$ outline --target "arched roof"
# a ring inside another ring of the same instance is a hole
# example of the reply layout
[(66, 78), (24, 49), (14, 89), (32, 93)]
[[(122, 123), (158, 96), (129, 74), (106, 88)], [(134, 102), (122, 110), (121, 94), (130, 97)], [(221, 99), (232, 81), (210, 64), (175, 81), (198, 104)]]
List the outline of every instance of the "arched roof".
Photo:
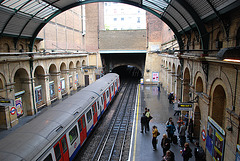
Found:
[(32, 47), (37, 35), (44, 26), (53, 18), (59, 14), (73, 7), (89, 3), (96, 2), (117, 2), (129, 4), (142, 8), (152, 13), (161, 19), (171, 28), (175, 35), (178, 41), (181, 50), (183, 50), (183, 41), (181, 37), (185, 32), (194, 28), (197, 28), (198, 33), (202, 43), (203, 50), (208, 50), (208, 46), (209, 36), (203, 22), (205, 22), (215, 18), (221, 18), (221, 14), (225, 13), (239, 6), (240, 6), (240, 0), (87, 0), (83, 1), (79, 0), (0, 0), (0, 13), (1, 17), (0, 22), (0, 37), (5, 36), (11, 36), (16, 37), (16, 41), (20, 38), (27, 38), (31, 39), (30, 47)]

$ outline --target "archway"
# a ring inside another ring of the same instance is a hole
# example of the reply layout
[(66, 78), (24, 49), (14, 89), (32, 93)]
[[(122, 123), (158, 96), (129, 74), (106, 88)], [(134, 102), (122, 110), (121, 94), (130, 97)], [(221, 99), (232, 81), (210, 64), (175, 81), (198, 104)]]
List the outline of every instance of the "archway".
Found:
[(190, 84), (189, 86), (190, 82), (190, 73), (188, 68), (186, 68), (184, 72), (184, 73), (183, 77), (184, 75), (183, 82), (183, 94), (182, 99), (183, 97), (183, 102), (187, 102), (191, 100), (189, 100), (190, 98), (189, 94), (190, 90)]
[(60, 67), (60, 81), (61, 93), (63, 96), (67, 94), (67, 78), (68, 80), (67, 73), (68, 72), (67, 69), (66, 64), (64, 63), (62, 63)]
[(136, 66), (126, 65), (122, 65), (118, 66), (114, 68), (113, 68), (112, 72), (115, 73), (116, 73), (120, 75), (120, 80), (130, 79), (134, 79), (139, 80), (143, 77), (142, 73), (139, 68), (135, 67)]
[(212, 108), (211, 117), (222, 127), (224, 127), (224, 122), (225, 118), (224, 120), (225, 115), (224, 115), (226, 103), (226, 94), (224, 89), (221, 85), (217, 85), (214, 90), (212, 96), (212, 103), (211, 101)]
[(35, 97), (36, 105), (38, 109), (42, 108), (45, 104), (46, 106), (46, 94), (47, 92), (45, 86), (46, 86), (45, 81), (46, 76), (44, 70), (42, 66), (38, 66), (38, 68), (37, 66), (34, 73), (35, 83), (35, 88), (34, 86), (35, 92)]
[[(201, 116), (201, 112), (200, 108), (201, 106), (201, 102), (199, 101), (194, 110), (194, 136), (197, 140), (199, 138), (200, 134), (200, 126)], [(196, 91), (196, 92), (199, 96), (203, 91), (203, 82), (201, 77), (198, 77), (196, 81), (196, 87), (195, 85)]]
[(49, 79), (49, 84), (50, 96), (50, 100), (53, 101), (57, 99), (57, 94), (58, 88), (57, 79), (58, 81), (57, 77), (59, 74), (57, 71), (56, 65), (55, 64), (51, 64), (49, 68), (49, 76), (50, 74)]
[(75, 72), (74, 63), (71, 61), (69, 65), (69, 87), (71, 91), (73, 88), (73, 87), (74, 81), (73, 83), (74, 79), (75, 76), (74, 75)]
[(177, 100), (180, 99), (181, 99), (181, 67), (182, 66), (178, 65), (177, 72), (177, 91), (176, 92), (177, 96)]
[(17, 116), (19, 117), (27, 115), (32, 115), (33, 113), (32, 108), (31, 110), (32, 104), (32, 98), (31, 94), (32, 92), (30, 91), (31, 87), (30, 79), (28, 74), (26, 70), (22, 68), (21, 68), (17, 70), (14, 76), (14, 82), (15, 82), (14, 86), (15, 96), (15, 100), (17, 112)]

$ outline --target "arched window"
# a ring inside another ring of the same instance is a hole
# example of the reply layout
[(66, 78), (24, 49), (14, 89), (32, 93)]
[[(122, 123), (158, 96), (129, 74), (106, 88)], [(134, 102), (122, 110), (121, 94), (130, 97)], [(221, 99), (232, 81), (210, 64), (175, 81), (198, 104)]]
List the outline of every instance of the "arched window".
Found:
[(237, 32), (236, 39), (236, 46), (240, 46), (240, 29), (239, 27)]
[(6, 42), (3, 46), (3, 52), (10, 52), (10, 48), (8, 44)]

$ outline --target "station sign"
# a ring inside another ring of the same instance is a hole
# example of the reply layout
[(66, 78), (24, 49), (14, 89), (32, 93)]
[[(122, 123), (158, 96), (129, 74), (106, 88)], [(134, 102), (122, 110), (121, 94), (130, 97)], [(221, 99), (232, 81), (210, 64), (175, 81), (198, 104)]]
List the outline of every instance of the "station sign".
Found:
[(186, 103), (182, 102), (184, 103), (174, 103), (174, 110), (181, 111), (192, 111), (193, 105), (193, 103)]
[(14, 106), (14, 101), (11, 99), (0, 99), (0, 106)]

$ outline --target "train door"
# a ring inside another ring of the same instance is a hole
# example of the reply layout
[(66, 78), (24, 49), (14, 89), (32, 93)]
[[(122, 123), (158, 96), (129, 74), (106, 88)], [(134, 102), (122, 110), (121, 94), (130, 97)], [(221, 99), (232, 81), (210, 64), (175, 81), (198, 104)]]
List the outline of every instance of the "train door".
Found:
[(104, 111), (106, 109), (107, 105), (106, 99), (106, 95), (104, 91), (103, 95), (104, 103)]
[(93, 116), (93, 126), (95, 126), (95, 124), (96, 124), (98, 119), (97, 118), (97, 113), (96, 104), (95, 102), (92, 106)]
[(114, 97), (116, 93), (116, 87), (115, 89), (116, 85), (116, 82), (114, 82), (113, 87), (114, 93)]
[(59, 142), (55, 144), (54, 149), (56, 160), (57, 161), (69, 161), (69, 152), (66, 139), (66, 135), (65, 135), (58, 141)]
[(86, 123), (85, 119), (85, 115), (84, 115), (79, 119), (78, 123), (80, 136), (80, 143), (81, 147), (84, 142), (87, 136)]
[(109, 102), (111, 102), (112, 97), (111, 86), (109, 88)]
[(96, 102), (97, 115), (99, 116), (97, 116), (99, 121), (100, 118), (101, 116), (101, 110), (100, 101), (100, 97), (99, 97)]

